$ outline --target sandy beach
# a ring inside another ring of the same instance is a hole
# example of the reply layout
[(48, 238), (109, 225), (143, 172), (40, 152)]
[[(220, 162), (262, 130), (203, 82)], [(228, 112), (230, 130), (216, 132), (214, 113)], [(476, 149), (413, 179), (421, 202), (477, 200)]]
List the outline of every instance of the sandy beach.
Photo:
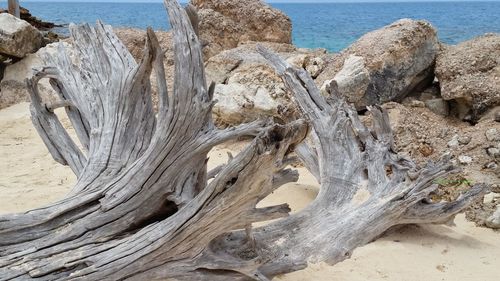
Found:
[[(500, 273), (500, 233), (487, 228), (478, 228), (466, 220), (462, 214), (455, 219), (456, 226), (429, 225), (421, 226), (414, 225), (391, 230), (375, 242), (355, 250), (352, 258), (334, 266), (323, 264), (311, 264), (307, 269), (275, 278), (281, 281), (329, 280), (340, 281), (374, 280), (403, 281), (450, 281), (461, 280), (480, 281), (497, 280)], [(58, 164), (53, 160), (32, 125), (29, 116), (29, 103), (21, 103), (0, 111), (0, 198), (0, 214), (19, 212), (46, 205), (64, 196), (75, 181), (75, 177), (69, 168)], [(283, 203), (289, 203), (293, 211), (299, 210), (313, 200), (319, 187), (307, 170), (300, 168), (300, 180), (296, 183), (285, 185), (261, 202), (261, 206)], [(242, 145), (231, 145), (216, 148), (211, 152), (209, 166), (215, 166), (226, 161), (228, 152)], [(63, 123), (67, 125), (68, 121), (63, 118)]]

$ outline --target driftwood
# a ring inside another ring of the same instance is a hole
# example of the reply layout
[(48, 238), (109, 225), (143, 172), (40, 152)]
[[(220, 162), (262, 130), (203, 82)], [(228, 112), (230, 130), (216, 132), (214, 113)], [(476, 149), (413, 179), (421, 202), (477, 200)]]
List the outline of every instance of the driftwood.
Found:
[[(148, 30), (143, 58), (138, 65), (108, 25), (70, 26), (78, 61), (75, 66), (62, 46), (57, 56), (44, 58), (50, 67), (42, 68), (35, 77), (27, 82), (31, 93), (31, 109), (33, 123), (55, 160), (70, 167), (77, 176), (77, 183), (67, 197), (49, 206), (24, 213), (0, 216), (0, 280), (161, 280), (168, 278), (183, 280), (269, 280), (275, 275), (304, 268), (308, 262), (325, 261), (333, 264), (349, 257), (355, 248), (371, 241), (392, 226), (411, 223), (440, 223), (448, 220), (485, 192), (485, 187), (479, 184), (453, 202), (431, 202), (427, 196), (438, 187), (433, 181), (454, 170), (446, 160), (421, 169), (394, 152), (387, 114), (377, 107), (372, 108), (373, 128), (368, 130), (359, 120), (356, 112), (339, 97), (323, 99), (307, 72), (295, 69), (275, 55), (261, 48), (260, 52), (273, 64), (293, 94), (306, 119), (294, 121), (286, 125), (274, 125), (264, 121), (224, 130), (216, 129), (211, 118), (213, 87), (206, 84), (200, 44), (192, 26), (197, 21), (190, 7), (188, 15), (175, 0), (165, 0), (174, 35), (175, 67), (175, 84), (172, 92), (168, 92), (163, 65), (163, 53), (152, 30)], [(285, 168), (294, 150), (321, 183), (321, 190), (316, 200), (303, 210), (290, 216), (287, 204), (256, 209), (258, 202), (282, 184), (297, 180), (298, 172)], [(249, 146), (223, 166), (207, 172), (207, 154), (213, 146), (234, 138), (249, 135), (256, 136)], [(36, 85), (43, 78), (48, 78), (62, 101), (51, 105), (42, 104)], [(79, 145), (67, 133), (53, 111), (64, 106), (78, 137)], [(158, 113), (154, 113), (150, 93), (150, 74), (155, 71), (157, 79), (159, 99)], [(279, 219), (262, 227), (252, 228), (252, 222)], [(309, 131), (316, 143), (313, 147), (303, 143)]]
[(12, 15), (18, 18), (20, 18), (20, 11), (19, 0), (8, 0), (8, 12)]

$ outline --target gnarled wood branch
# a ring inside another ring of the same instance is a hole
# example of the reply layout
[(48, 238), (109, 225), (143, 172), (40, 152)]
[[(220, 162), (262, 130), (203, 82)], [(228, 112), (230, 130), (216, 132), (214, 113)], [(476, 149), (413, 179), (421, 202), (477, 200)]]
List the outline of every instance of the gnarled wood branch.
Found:
[[(370, 130), (360, 122), (355, 111), (342, 100), (322, 98), (307, 72), (293, 68), (274, 54), (259, 49), (282, 76), (308, 121), (298, 120), (282, 126), (260, 121), (225, 130), (215, 128), (211, 116), (213, 86), (206, 85), (200, 44), (192, 26), (196, 21), (193, 9), (188, 9), (190, 17), (175, 0), (165, 0), (174, 35), (175, 65), (175, 86), (168, 92), (162, 60), (163, 53), (153, 32), (148, 30), (143, 59), (137, 63), (109, 27), (99, 23), (95, 26), (70, 26), (76, 57), (70, 57), (62, 44), (56, 56), (45, 58), (47, 66), (27, 82), (31, 93), (33, 123), (56, 161), (70, 166), (78, 178), (74, 188), (64, 199), (49, 206), (24, 213), (0, 216), (0, 280), (160, 280), (166, 278), (185, 280), (268, 280), (277, 274), (304, 268), (309, 261), (326, 261), (333, 264), (347, 258), (355, 248), (371, 241), (387, 229), (398, 224), (440, 222), (451, 217), (484, 192), (484, 186), (478, 185), (454, 202), (432, 202), (426, 198), (436, 187), (432, 180), (453, 171), (453, 166), (443, 161), (418, 170), (410, 160), (399, 156), (392, 149), (392, 138), (387, 115), (378, 107), (372, 108), (373, 126)], [(285, 168), (293, 149), (322, 185), (317, 200), (303, 210), (290, 216), (287, 204), (256, 209), (257, 203), (280, 185), (297, 179), (297, 172)], [(207, 172), (207, 154), (214, 145), (245, 135), (256, 136), (249, 146), (225, 165)], [(80, 145), (70, 138), (51, 108), (41, 103), (36, 83), (47, 77), (58, 94), (76, 132)], [(157, 116), (151, 102), (150, 75), (154, 71), (158, 80), (159, 106)], [(303, 143), (310, 123), (315, 143), (314, 148)], [(252, 222), (280, 219), (265, 226), (252, 229)]]
[[(304, 268), (308, 262), (325, 261), (333, 265), (351, 256), (354, 249), (372, 241), (388, 229), (396, 225), (416, 223), (444, 223), (486, 193), (486, 185), (477, 184), (453, 202), (433, 202), (429, 198), (429, 194), (439, 188), (435, 180), (457, 170), (445, 158), (420, 169), (410, 160), (395, 153), (393, 149), (393, 138), (387, 113), (379, 107), (369, 108), (372, 115), (372, 128), (365, 127), (359, 119), (356, 111), (341, 98), (335, 95), (329, 98), (322, 97), (310, 76), (304, 69), (296, 69), (276, 55), (261, 47), (259, 51), (275, 68), (291, 92), (306, 118), (312, 126), (314, 149), (304, 144), (299, 145), (298, 154), (312, 174), (316, 176), (321, 185), (321, 189), (315, 201), (300, 212), (262, 227), (254, 229), (255, 250), (259, 253), (262, 261), (258, 271), (264, 276), (270, 278), (276, 275)], [(245, 236), (241, 231), (227, 234), (214, 243), (219, 243), (219, 249), (232, 249), (226, 252), (236, 256), (245, 251), (244, 247), (235, 250), (236, 241), (243, 241)]]

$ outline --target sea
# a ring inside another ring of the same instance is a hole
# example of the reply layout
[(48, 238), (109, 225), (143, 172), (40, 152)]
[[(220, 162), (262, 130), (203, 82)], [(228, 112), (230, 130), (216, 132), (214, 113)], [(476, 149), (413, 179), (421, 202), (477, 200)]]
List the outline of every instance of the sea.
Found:
[[(334, 52), (344, 49), (364, 34), (402, 18), (423, 19), (428, 21), (437, 28), (439, 37), (442, 42), (449, 44), (455, 44), (472, 38), (485, 33), (500, 32), (500, 1), (486, 2), (478, 1), (468, 2), (407, 2), (365, 3), (269, 3), (290, 16), (293, 26), (293, 41), (296, 46), (307, 48), (324, 48)], [(169, 26), (166, 13), (162, 3), (102, 3), (90, 2), (86, 3), (66, 2), (29, 2), (21, 1), (21, 5), (29, 9), (33, 15), (42, 19), (60, 24), (77, 23), (94, 23), (99, 19), (112, 26), (145, 28), (150, 26), (158, 30), (168, 30)], [(0, 1), (0, 7), (6, 7), (6, 0)]]

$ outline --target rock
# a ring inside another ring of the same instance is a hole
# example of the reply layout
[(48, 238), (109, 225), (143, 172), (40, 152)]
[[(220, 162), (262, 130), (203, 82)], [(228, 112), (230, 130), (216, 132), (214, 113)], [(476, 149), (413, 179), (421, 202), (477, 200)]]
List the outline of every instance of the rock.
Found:
[(485, 164), (484, 168), (486, 169), (490, 169), (493, 170), (497, 169), (498, 165), (494, 162), (490, 162), (486, 164)]
[(338, 91), (343, 94), (349, 103), (355, 103), (362, 99), (365, 94), (370, 81), (370, 75), (369, 71), (366, 67), (364, 58), (360, 56), (349, 55), (346, 59), (342, 68), (339, 70), (334, 79), (326, 81), (322, 86), (321, 90), (324, 95), (328, 94), (326, 89), (330, 88), (334, 82), (336, 83)]
[(494, 229), (500, 229), (500, 206), (497, 206), (497, 208), (495, 212), (488, 218), (487, 218), (485, 222), (486, 226), (487, 226)]
[(459, 145), (459, 140), (458, 142), (459, 137), (458, 135), (454, 135), (451, 140), (447, 143), (447, 146), (450, 148), (457, 148)]
[(305, 65), (305, 69), (309, 72), (312, 78), (316, 78), (321, 72), (324, 68), (325, 66), (325, 62), (321, 57), (317, 57), (309, 58), (311, 57), (306, 57)]
[(492, 129), (488, 129), (485, 133), (486, 139), (489, 141), (500, 141), (500, 131), (495, 128), (490, 128)]
[(500, 159), (500, 149), (499, 149), (495, 147), (491, 147), (487, 149), (487, 151), (488, 155), (489, 155), (494, 158), (499, 157)]
[(334, 79), (339, 86), (339, 92), (359, 108), (367, 105), (378, 104), (394, 100), (401, 100), (411, 92), (425, 84), (431, 84), (433, 80), (433, 65), (439, 46), (436, 31), (428, 22), (402, 19), (380, 29), (366, 34), (334, 58), (316, 79), (316, 83), (323, 88)]
[[(222, 126), (234, 125), (255, 120), (259, 118), (265, 118), (274, 117), (283, 120), (288, 118), (297, 113), (295, 106), (281, 79), (267, 62), (256, 50), (256, 43), (250, 42), (233, 49), (224, 51), (209, 59), (206, 63), (206, 69), (207, 81), (216, 83), (214, 99), (218, 100), (213, 109), (215, 123)], [(276, 43), (258, 43), (277, 53), (284, 58), (300, 67), (306, 67), (308, 61), (313, 61), (315, 57), (319, 57), (324, 54), (322, 50), (313, 51), (298, 49), (292, 45)]]
[(426, 105), (423, 101), (417, 100), (416, 100), (413, 98), (405, 98), (402, 103), (403, 104), (406, 106), (411, 107), (417, 107), (422, 108), (426, 106)]
[[(473, 161), (468, 165), (461, 166), (464, 177), (474, 182), (497, 183), (500, 175), (500, 170), (499, 166), (489, 169), (485, 169), (485, 163), (496, 162), (487, 153), (486, 148), (491, 147), (499, 148), (496, 144), (487, 142), (484, 132), (498, 123), (490, 119), (482, 120), (474, 126), (453, 118), (445, 118), (432, 112), (428, 108), (408, 107), (396, 102), (390, 102), (381, 106), (388, 112), (390, 122), (394, 137), (394, 149), (399, 153), (412, 158), (419, 165), (425, 165), (430, 161), (438, 161), (445, 156), (456, 160), (457, 165), (459, 156), (464, 155), (470, 157)], [(461, 145), (458, 140), (468, 136), (472, 138), (467, 145)], [(360, 117), (365, 124), (370, 125), (371, 118), (370, 114)]]
[[(29, 95), (25, 83), (25, 79), (33, 77), (33, 69), (41, 68), (43, 66), (42, 57), (46, 55), (49, 56), (59, 51), (57, 47), (59, 43), (52, 43), (40, 49), (35, 53), (28, 56), (16, 63), (6, 67), (3, 79), (0, 83), (0, 109), (4, 108), (19, 102), (29, 101)], [(46, 102), (57, 99), (56, 94), (53, 90), (47, 79), (42, 79), (39, 84), (39, 89), (42, 99)], [(67, 43), (61, 43), (69, 51), (70, 57), (74, 63), (77, 63), (76, 58), (71, 55), (72, 46)]]
[[(34, 27), (38, 29), (38, 30), (47, 31), (55, 27), (61, 27), (61, 25), (58, 25), (50, 22), (46, 22), (39, 19), (31, 14), (28, 9), (24, 8), (25, 7), (20, 7), (20, 18), (25, 21), (32, 25)], [(0, 9), (0, 14), (3, 13), (9, 13), (7, 12), (9, 11)]]
[(458, 143), (462, 145), (466, 145), (470, 143), (472, 139), (470, 136), (460, 136), (458, 139)]
[(499, 199), (500, 199), (500, 194), (492, 192), (491, 192), (487, 194), (483, 197), (483, 203), (493, 203)]
[(426, 101), (425, 102), (426, 107), (430, 109), (433, 112), (439, 115), (444, 116), (448, 116), (449, 114), (449, 107), (448, 102), (440, 98), (437, 99), (430, 99)]
[(0, 54), (18, 58), (23, 58), (27, 55), (35, 52), (42, 46), (43, 40), (42, 34), (35, 28), (25, 21), (17, 18), (7, 13), (2, 13), (0, 16)]
[(198, 10), (200, 40), (206, 44), (203, 51), (206, 58), (207, 59), (223, 51), (237, 47), (239, 44), (251, 41), (265, 42), (286, 43), (290, 44), (292, 39), (291, 34), (292, 26), (290, 18), (280, 11), (269, 6), (262, 1), (250, 0), (191, 0), (191, 2)]
[(251, 88), (246, 85), (237, 83), (233, 83), (228, 85), (220, 84), (215, 87), (214, 98), (218, 101), (214, 107), (213, 112), (216, 122), (220, 124), (220, 123), (232, 125), (240, 123), (247, 122), (280, 114), (280, 104), (279, 99), (272, 98), (266, 88), (262, 87)]
[(464, 155), (460, 155), (458, 158), (460, 164), (466, 165), (472, 163), (473, 159), (469, 156)]
[(472, 121), (478, 120), (480, 116), (490, 108), (500, 104), (500, 34), (487, 34), (459, 44), (454, 46), (445, 46), (438, 54), (436, 61), (436, 68), (435, 72), (440, 84), (442, 97), (446, 100), (459, 100), (467, 105), (472, 111)]
[(427, 157), (433, 154), (434, 150), (433, 147), (427, 144), (421, 144), (419, 148), (419, 152), (425, 157)]

